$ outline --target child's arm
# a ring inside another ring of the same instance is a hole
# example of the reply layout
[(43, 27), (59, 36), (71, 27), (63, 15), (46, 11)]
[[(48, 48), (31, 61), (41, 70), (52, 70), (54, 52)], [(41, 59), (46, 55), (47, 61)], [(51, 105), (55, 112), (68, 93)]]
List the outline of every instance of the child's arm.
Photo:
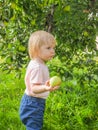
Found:
[(52, 87), (49, 85), (49, 81), (50, 80), (46, 81), (45, 85), (37, 84), (33, 84), (32, 89), (33, 92), (37, 94), (38, 93), (40, 93), (48, 91), (53, 91), (58, 89), (60, 87), (58, 86)]

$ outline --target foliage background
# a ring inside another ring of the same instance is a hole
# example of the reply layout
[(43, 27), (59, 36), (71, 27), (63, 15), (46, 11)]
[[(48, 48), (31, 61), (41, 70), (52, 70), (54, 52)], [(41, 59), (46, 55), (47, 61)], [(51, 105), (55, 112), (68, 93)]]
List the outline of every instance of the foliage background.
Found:
[(56, 56), (54, 59), (47, 63), (50, 70), (50, 76), (57, 74), (61, 75), (62, 80), (62, 84), (60, 88), (57, 92), (51, 93), (47, 101), (44, 121), (44, 125), (43, 130), (79, 130), (98, 130), (98, 67), (98, 51), (96, 48), (95, 40), (98, 29), (98, 1), (94, 0), (86, 0), (82, 1), (78, 0), (68, 0), (63, 1), (55, 0), (12, 0), (1, 0), (0, 3), (0, 66), (0, 82), (0, 100), (1, 104), (0, 111), (0, 129), (9, 130), (18, 130), (16, 129), (24, 130), (24, 127), (20, 121), (18, 113), (19, 104), (23, 93), (25, 88), (24, 80), (25, 69), (29, 60), (27, 49), (28, 38), (32, 32), (38, 30), (42, 29), (51, 32), (55, 37), (57, 41)]

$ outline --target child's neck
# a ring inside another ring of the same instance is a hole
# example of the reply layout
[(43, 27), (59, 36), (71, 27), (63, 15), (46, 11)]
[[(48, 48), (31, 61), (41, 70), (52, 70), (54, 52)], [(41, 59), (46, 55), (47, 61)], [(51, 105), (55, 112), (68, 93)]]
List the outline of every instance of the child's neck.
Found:
[(41, 59), (42, 58), (36, 57), (33, 59), (36, 60), (36, 61), (41, 63), (44, 64), (46, 63)]

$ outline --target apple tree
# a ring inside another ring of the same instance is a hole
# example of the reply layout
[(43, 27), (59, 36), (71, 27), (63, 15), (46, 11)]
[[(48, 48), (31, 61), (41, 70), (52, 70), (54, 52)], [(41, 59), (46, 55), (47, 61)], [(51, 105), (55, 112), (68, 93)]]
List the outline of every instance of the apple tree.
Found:
[(94, 43), (96, 30), (96, 24), (97, 18), (95, 18), (95, 14), (90, 18), (89, 19), (89, 15), (96, 12), (97, 8), (94, 8), (96, 4), (96, 2), (91, 0), (90, 2), (86, 0), (82, 2), (80, 0), (76, 1), (75, 0), (71, 1), (72, 0), (66, 1), (52, 0), (46, 1), (48, 0), (25, 0), (21, 1), (17, 0), (1, 0), (0, 3), (0, 20), (1, 18), (0, 25), (0, 31), (1, 29), (0, 38), (0, 63), (1, 63), (0, 67), (4, 70), (8, 70), (10, 71), (15, 70), (20, 71), (21, 68), (25, 66), (29, 58), (27, 53), (27, 45), (29, 36), (33, 31), (41, 29), (51, 32), (56, 37), (58, 44), (56, 50), (57, 55), (58, 55), (64, 64), (69, 63), (72, 59), (73, 55), (77, 55), (78, 50), (79, 51), (84, 51), (87, 47), (89, 51), (90, 51), (96, 48)]

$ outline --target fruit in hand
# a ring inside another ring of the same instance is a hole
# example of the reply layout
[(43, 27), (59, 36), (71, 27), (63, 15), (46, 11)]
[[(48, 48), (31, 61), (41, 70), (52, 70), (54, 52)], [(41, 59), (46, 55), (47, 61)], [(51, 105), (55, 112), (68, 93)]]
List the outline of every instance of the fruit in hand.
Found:
[(52, 76), (54, 77), (50, 78), (50, 86), (52, 87), (59, 86), (61, 83), (61, 78), (57, 76)]

